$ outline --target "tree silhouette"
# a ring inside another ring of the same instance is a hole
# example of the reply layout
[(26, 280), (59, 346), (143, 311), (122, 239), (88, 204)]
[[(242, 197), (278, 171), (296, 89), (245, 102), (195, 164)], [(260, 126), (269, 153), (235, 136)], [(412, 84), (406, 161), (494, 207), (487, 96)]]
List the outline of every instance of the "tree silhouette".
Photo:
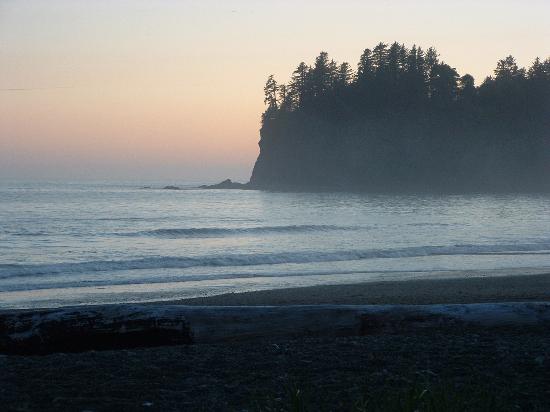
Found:
[(435, 105), (446, 108), (457, 98), (458, 82), (459, 75), (455, 69), (444, 63), (437, 64), (431, 69), (430, 84), (431, 98)]
[(511, 55), (498, 61), (494, 73), (476, 87), (474, 78), (469, 73), (462, 76), (450, 65), (439, 60), (438, 52), (432, 46), (425, 51), (416, 45), (408, 48), (396, 41), (389, 45), (382, 43), (363, 50), (355, 74), (348, 63), (339, 64), (324, 52), (319, 53), (311, 67), (302, 61), (294, 71), (287, 86), (276, 82), (270, 75), (264, 87), (266, 109), (262, 117), (260, 152), (250, 183), (297, 187), (351, 188), (365, 190), (433, 190), (437, 191), (496, 190), (550, 190), (550, 58), (543, 60), (537, 57), (527, 70), (520, 67)]
[(359, 60), (357, 71), (356, 80), (359, 85), (363, 85), (371, 81), (373, 77), (374, 73), (374, 67), (372, 55), (372, 51), (367, 48), (362, 54)]
[(388, 62), (388, 54), (387, 45), (381, 42), (376, 45), (373, 50), (372, 56), (374, 71), (378, 77), (379, 76), (386, 71), (386, 67)]
[(278, 106), (277, 104), (278, 100), (278, 93), (279, 89), (276, 80), (274, 79), (274, 75), (270, 75), (268, 78), (264, 87), (264, 103), (268, 106), (262, 117), (262, 122), (264, 123), (268, 120), (273, 120), (277, 112)]
[(276, 80), (274, 79), (274, 75), (270, 75), (267, 80), (264, 89), (264, 96), (265, 94), (264, 103), (270, 108), (277, 108), (277, 104), (278, 86)]
[(336, 86), (341, 88), (351, 84), (354, 78), (354, 74), (352, 69), (349, 63), (343, 62), (338, 68), (337, 73)]
[(494, 72), (496, 80), (511, 80), (518, 77), (524, 77), (525, 73), (524, 69), (519, 69), (515, 60), (513, 56), (509, 55), (504, 59), (498, 61), (497, 66)]
[(476, 94), (475, 81), (473, 77), (469, 74), (464, 74), (458, 81), (458, 95), (461, 100), (468, 104), (472, 104), (474, 98)]
[(328, 58), (328, 53), (322, 51), (316, 59), (315, 63), (311, 71), (311, 75), (313, 94), (315, 97), (320, 96), (330, 88), (331, 84), (331, 72), (332, 68)]
[(293, 73), (289, 87), (289, 93), (293, 108), (298, 108), (304, 105), (307, 100), (310, 96), (312, 94), (308, 88), (310, 81), (310, 68), (303, 62), (301, 62)]

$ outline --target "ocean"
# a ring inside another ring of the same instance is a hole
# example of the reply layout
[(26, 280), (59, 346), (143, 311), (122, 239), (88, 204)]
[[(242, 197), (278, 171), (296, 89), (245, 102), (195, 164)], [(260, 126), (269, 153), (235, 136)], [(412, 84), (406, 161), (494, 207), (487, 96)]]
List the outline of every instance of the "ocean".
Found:
[(166, 300), (266, 289), (388, 280), (542, 273), (550, 269), (550, 195), (405, 195), (334, 193), (284, 193), (250, 190), (197, 190), (197, 184), (179, 184), (182, 190), (164, 190), (165, 183), (38, 183), (4, 182), (0, 184), (0, 308), (23, 308)]

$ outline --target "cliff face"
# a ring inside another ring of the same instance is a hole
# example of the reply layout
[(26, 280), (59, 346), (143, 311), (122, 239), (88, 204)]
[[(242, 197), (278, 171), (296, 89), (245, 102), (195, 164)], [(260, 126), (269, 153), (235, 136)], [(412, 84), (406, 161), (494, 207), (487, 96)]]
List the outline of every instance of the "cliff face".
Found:
[(261, 130), (260, 153), (254, 167), (250, 181), (252, 187), (278, 190), (319, 191), (328, 190), (394, 192), (550, 192), (550, 124), (541, 121), (536, 134), (533, 129), (517, 130), (513, 127), (488, 125), (482, 122), (444, 116), (392, 115), (383, 120), (360, 118), (331, 122), (320, 118), (291, 114), (287, 118), (265, 123)]
[(287, 122), (266, 125), (261, 129), (260, 152), (252, 173), (250, 183), (255, 187), (295, 190), (321, 190), (350, 189), (357, 186), (358, 165), (361, 161), (358, 151), (353, 150), (353, 142), (343, 132), (345, 128), (341, 125), (337, 126), (318, 118), (310, 119), (291, 119)]
[(309, 136), (316, 135), (310, 124), (298, 125), (283, 124), (268, 126), (261, 128), (260, 153), (254, 167), (250, 181), (251, 185), (264, 188), (287, 189), (305, 189), (310, 188), (319, 189), (323, 186), (328, 186), (325, 180), (329, 177), (326, 168), (318, 167), (326, 155), (323, 151), (323, 147), (311, 144)]

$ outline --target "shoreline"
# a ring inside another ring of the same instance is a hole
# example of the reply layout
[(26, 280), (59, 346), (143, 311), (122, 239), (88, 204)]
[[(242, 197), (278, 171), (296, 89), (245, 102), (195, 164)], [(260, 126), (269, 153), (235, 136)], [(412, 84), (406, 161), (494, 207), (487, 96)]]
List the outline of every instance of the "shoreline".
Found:
[(156, 304), (201, 305), (223, 306), (300, 305), (333, 304), (352, 305), (385, 304), (423, 304), (482, 303), (524, 301), (550, 301), (550, 272), (541, 274), (454, 278), (419, 279), (376, 281), (336, 285), (323, 285), (233, 293), (166, 301), (150, 302)]
[(28, 291), (0, 292), (0, 298), (4, 304), (0, 306), (0, 311), (24, 310), (28, 311), (71, 307), (144, 304), (149, 305), (201, 305), (236, 306), (343, 304), (353, 305), (384, 304), (410, 304), (483, 303), (522, 301), (550, 301), (550, 268), (499, 269), (468, 271), (441, 271), (431, 273), (429, 278), (419, 276), (418, 272), (400, 272), (388, 274), (383, 277), (376, 273), (357, 273), (317, 277), (282, 278), (283, 284), (262, 284), (263, 278), (259, 278), (260, 282), (253, 285), (229, 284), (224, 280), (220, 283), (214, 280), (191, 282), (178, 282), (143, 285), (116, 285), (108, 288), (104, 286), (93, 288), (71, 288), (75, 299), (67, 300), (60, 295), (51, 297), (55, 289)]

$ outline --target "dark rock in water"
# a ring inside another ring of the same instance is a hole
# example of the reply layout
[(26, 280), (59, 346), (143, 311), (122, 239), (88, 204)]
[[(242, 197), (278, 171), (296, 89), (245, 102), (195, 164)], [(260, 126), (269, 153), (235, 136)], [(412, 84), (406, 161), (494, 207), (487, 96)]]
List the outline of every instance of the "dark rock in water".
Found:
[(234, 183), (231, 179), (227, 179), (217, 184), (211, 185), (204, 185), (200, 186), (200, 188), (205, 189), (246, 189), (250, 188), (249, 185), (250, 184), (246, 184), (235, 182)]
[(171, 185), (169, 185), (164, 187), (163, 188), (163, 189), (168, 190), (183, 190), (180, 187)]

